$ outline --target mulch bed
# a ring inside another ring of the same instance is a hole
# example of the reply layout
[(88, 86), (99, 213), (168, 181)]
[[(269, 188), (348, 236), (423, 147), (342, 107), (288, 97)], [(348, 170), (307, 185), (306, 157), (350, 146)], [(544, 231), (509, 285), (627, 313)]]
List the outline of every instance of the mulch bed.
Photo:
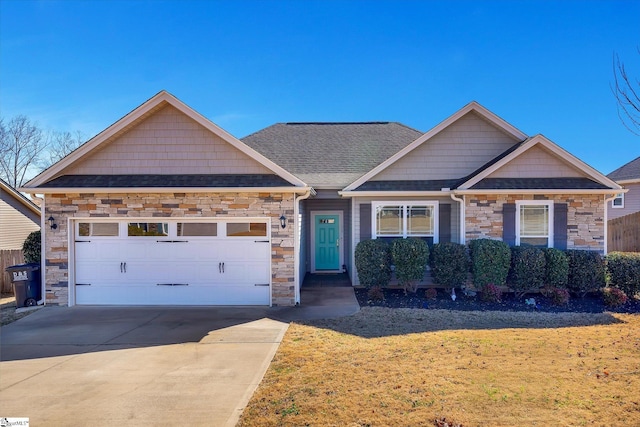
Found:
[[(460, 290), (456, 288), (456, 300), (452, 300), (451, 295), (440, 288), (435, 299), (428, 299), (425, 295), (425, 289), (420, 289), (414, 294), (405, 292), (401, 289), (383, 289), (384, 300), (370, 300), (366, 288), (356, 288), (355, 293), (360, 306), (368, 307), (404, 308), (457, 310), (464, 311), (508, 311), (531, 312), (564, 313), (570, 312), (577, 313), (601, 313), (605, 312), (626, 313), (640, 313), (640, 300), (630, 299), (625, 305), (613, 308), (605, 306), (600, 293), (591, 293), (582, 298), (572, 295), (567, 305), (559, 306), (554, 305), (549, 299), (540, 294), (527, 295), (521, 299), (516, 299), (513, 293), (504, 293), (500, 303), (482, 302), (478, 296), (467, 296)], [(535, 305), (528, 304), (524, 301), (532, 297), (535, 301)]]

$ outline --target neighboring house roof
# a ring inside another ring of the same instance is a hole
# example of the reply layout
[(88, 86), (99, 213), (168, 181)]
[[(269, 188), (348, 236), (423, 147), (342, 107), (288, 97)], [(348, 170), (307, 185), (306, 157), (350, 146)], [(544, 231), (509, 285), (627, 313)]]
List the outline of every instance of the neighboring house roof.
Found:
[(64, 170), (76, 162), (89, 157), (103, 148), (119, 136), (130, 130), (147, 118), (169, 105), (183, 114), (208, 131), (220, 138), (231, 146), (243, 153), (286, 181), (288, 185), (303, 188), (307, 187), (305, 183), (285, 169), (248, 146), (207, 119), (166, 91), (162, 91), (129, 113), (105, 130), (81, 146), (76, 150), (24, 185), (25, 191), (43, 187), (47, 182), (65, 175)]
[(243, 142), (292, 173), (308, 184), (316, 188), (334, 188), (341, 189), (389, 158), (421, 136), (421, 132), (396, 122), (357, 122), (349, 123), (315, 122), (313, 123), (278, 123), (243, 138)]
[[(4, 180), (0, 178), (0, 188), (3, 194), (6, 192), (10, 197), (18, 203), (23, 206), (38, 217), (39, 219), (40, 214), (40, 208), (34, 203), (14, 188)], [(39, 220), (36, 222), (39, 226)]]
[(631, 182), (640, 181), (640, 157), (637, 158), (624, 165), (607, 175), (607, 177), (617, 182), (625, 181), (626, 182), (633, 181)]

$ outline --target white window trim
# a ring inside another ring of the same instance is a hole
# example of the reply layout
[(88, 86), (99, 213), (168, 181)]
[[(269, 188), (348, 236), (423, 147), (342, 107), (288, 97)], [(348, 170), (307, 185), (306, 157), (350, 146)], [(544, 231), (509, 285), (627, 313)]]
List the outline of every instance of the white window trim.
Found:
[[(625, 200), (624, 193), (618, 193), (615, 198), (611, 201), (612, 208), (616, 209), (620, 209), (624, 208), (624, 202)], [(619, 199), (621, 200), (621, 204), (619, 205), (615, 205), (615, 200), (616, 200)]]
[[(553, 226), (554, 224), (553, 201), (543, 200), (527, 200), (525, 201), (516, 201), (516, 215), (515, 226), (516, 240), (515, 244), (519, 247), (520, 243), (520, 206), (539, 206), (544, 205), (548, 206), (549, 218), (548, 217), (549, 224), (548, 229), (550, 234), (547, 237), (548, 241), (547, 248), (553, 248), (554, 238), (554, 231)], [(529, 237), (537, 237), (535, 236), (526, 236)], [(542, 238), (546, 236), (538, 236)]]
[[(419, 237), (432, 237), (434, 244), (439, 242), (439, 202), (430, 200), (388, 200), (386, 201), (373, 201), (371, 204), (371, 235), (373, 239), (382, 238), (396, 238)], [(433, 234), (424, 234), (408, 236), (407, 231), (406, 211), (408, 206), (425, 207), (432, 207), (434, 215), (434, 230)], [(377, 208), (382, 206), (402, 206), (404, 215), (403, 214), (402, 235), (377, 235)]]

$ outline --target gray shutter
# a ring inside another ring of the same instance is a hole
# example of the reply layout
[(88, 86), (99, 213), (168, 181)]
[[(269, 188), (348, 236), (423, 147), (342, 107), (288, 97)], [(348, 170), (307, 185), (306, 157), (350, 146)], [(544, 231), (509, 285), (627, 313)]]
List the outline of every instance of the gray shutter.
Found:
[(439, 204), (439, 242), (444, 243), (451, 242), (451, 204)]
[(360, 204), (360, 241), (371, 239), (371, 210), (372, 208), (370, 203), (366, 204)]
[(554, 209), (553, 213), (554, 219), (553, 229), (554, 239), (554, 248), (562, 250), (567, 250), (567, 203), (555, 203), (553, 209)]
[(503, 241), (510, 246), (515, 246), (516, 238), (515, 228), (516, 214), (516, 205), (511, 203), (505, 203), (503, 206)]

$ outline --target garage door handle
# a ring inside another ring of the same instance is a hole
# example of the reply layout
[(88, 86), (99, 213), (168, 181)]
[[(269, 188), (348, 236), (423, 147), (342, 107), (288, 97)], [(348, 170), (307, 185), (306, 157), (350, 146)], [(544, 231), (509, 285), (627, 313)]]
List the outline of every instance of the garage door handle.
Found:
[(91, 286), (91, 284), (89, 283), (76, 283), (76, 286)]
[(189, 286), (189, 284), (185, 283), (158, 283), (157, 286)]
[(220, 261), (219, 264), (219, 273), (222, 273), (222, 266), (221, 268), (222, 263)]
[(267, 287), (269, 286), (269, 283), (264, 283), (266, 284), (254, 284), (254, 286)]
[(127, 266), (126, 262), (124, 262), (124, 273), (128, 272), (126, 270), (126, 266)]
[(269, 240), (256, 240), (253, 242), (258, 243), (269, 243)]
[(222, 273), (225, 273), (225, 264), (223, 261), (222, 266)]
[(121, 261), (120, 266), (121, 273), (123, 273), (123, 261), (122, 263)]

